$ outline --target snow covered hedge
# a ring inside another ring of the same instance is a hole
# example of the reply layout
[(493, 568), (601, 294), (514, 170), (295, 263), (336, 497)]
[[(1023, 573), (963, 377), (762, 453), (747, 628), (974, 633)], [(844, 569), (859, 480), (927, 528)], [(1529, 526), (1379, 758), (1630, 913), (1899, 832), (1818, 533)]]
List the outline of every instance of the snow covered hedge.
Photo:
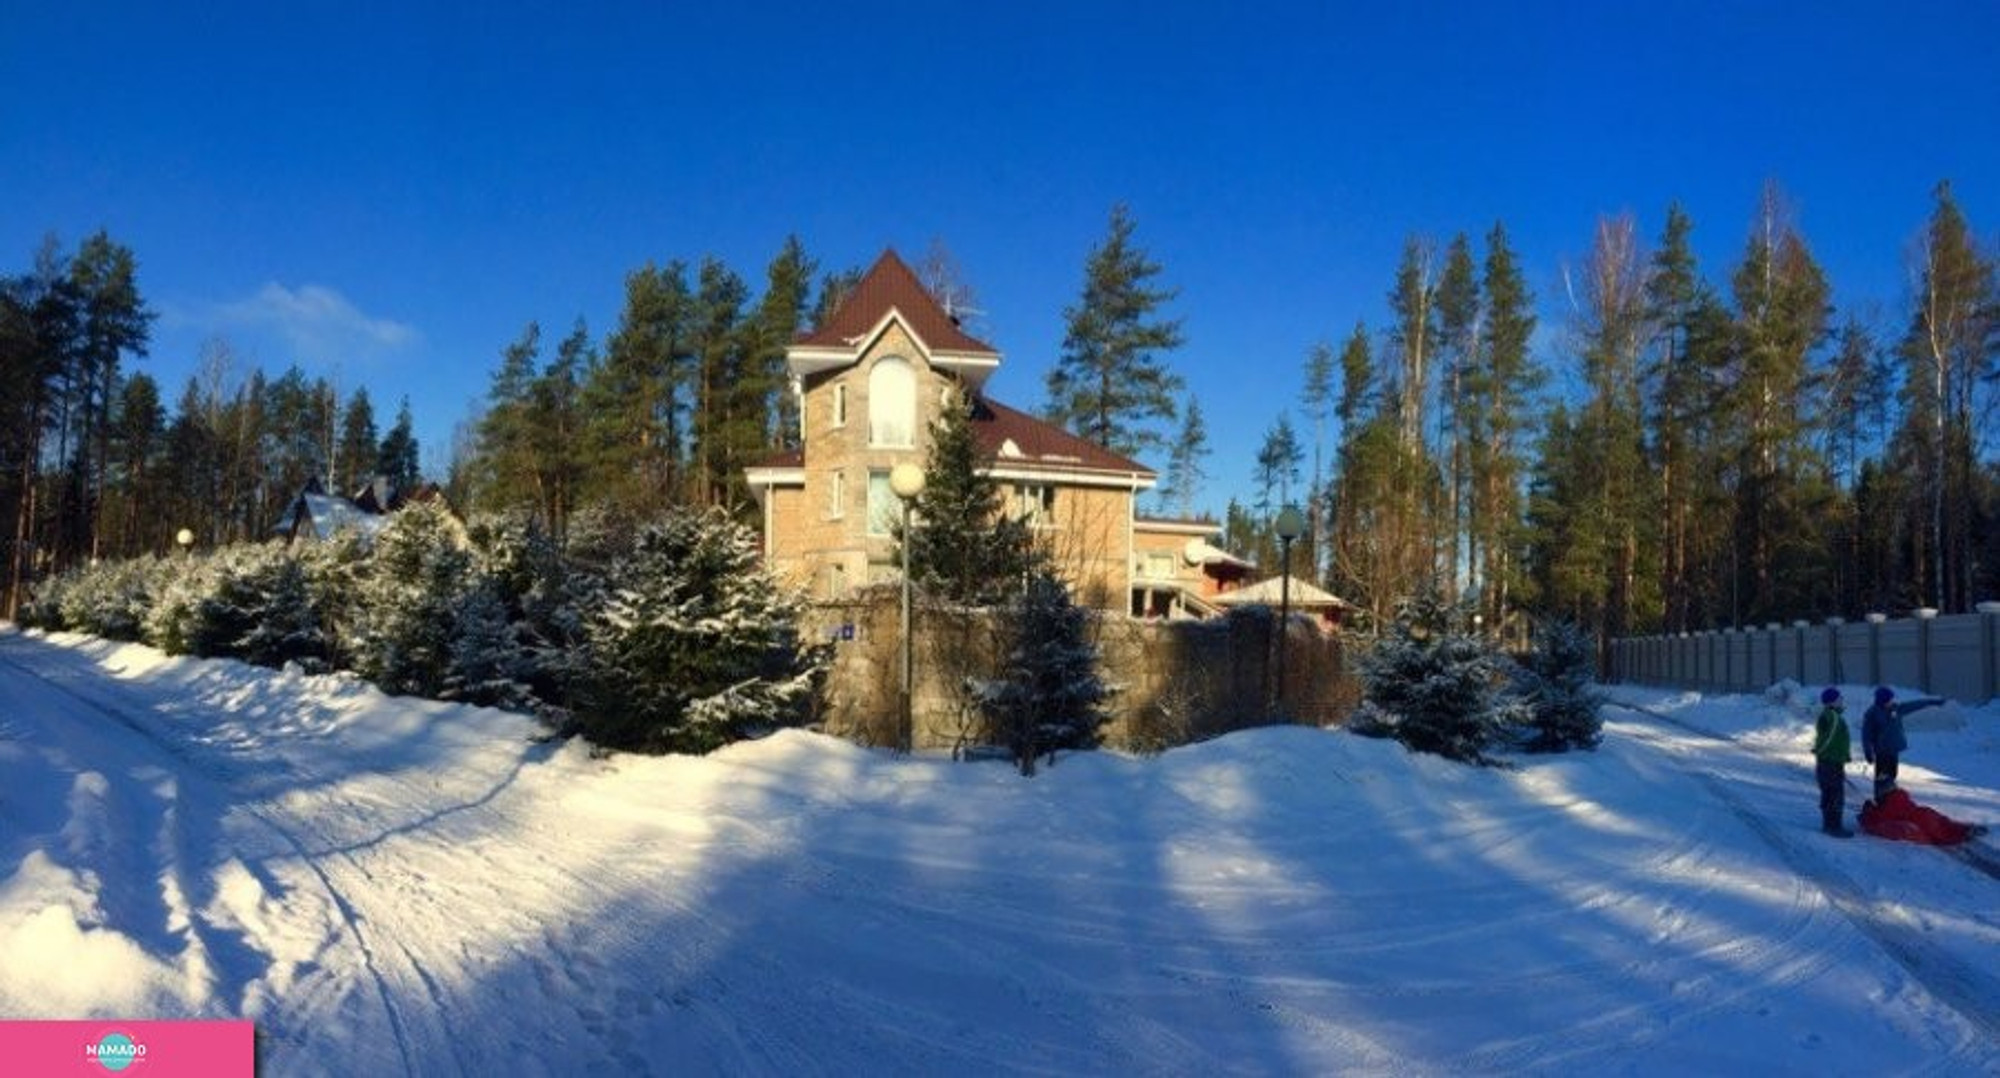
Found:
[(113, 640), (136, 641), (144, 639), (144, 621), (156, 598), (167, 585), (176, 567), (174, 561), (153, 557), (144, 557), (126, 561), (93, 563), (44, 583), (19, 613), (21, 623), (53, 629), (83, 632)]
[(176, 556), (88, 566), (41, 583), (20, 617), (25, 625), (149, 643), (170, 653), (233, 658), (261, 665), (351, 669), (389, 691), (533, 711), (558, 728), (581, 730), (602, 746), (647, 751), (706, 751), (751, 732), (803, 718), (824, 654), (797, 642), (802, 600), (762, 569), (755, 535), (719, 511), (676, 511), (643, 528), (613, 514), (582, 515), (568, 552), (524, 518), (486, 518), (464, 526), (442, 505), (419, 503), (402, 510), (367, 544), (352, 533), (310, 545), (238, 544), (195, 558)]

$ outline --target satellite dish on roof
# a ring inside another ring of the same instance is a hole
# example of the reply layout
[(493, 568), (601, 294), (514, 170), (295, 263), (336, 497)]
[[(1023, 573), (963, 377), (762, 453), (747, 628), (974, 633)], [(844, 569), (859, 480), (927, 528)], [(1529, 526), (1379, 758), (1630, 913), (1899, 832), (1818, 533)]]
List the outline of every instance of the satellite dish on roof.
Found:
[(1206, 557), (1207, 545), (1203, 540), (1197, 537), (1189, 539), (1184, 546), (1183, 557), (1189, 565), (1198, 565), (1203, 563)]

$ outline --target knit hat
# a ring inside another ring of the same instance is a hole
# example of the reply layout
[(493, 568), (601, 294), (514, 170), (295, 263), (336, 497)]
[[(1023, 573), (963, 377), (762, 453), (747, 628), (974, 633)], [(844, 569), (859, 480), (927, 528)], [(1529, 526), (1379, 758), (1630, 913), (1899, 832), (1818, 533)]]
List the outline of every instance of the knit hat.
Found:
[(1827, 687), (1822, 693), (1820, 697), (1822, 704), (1831, 705), (1839, 702), (1841, 698), (1841, 694), (1837, 688), (1831, 687)]
[(1894, 696), (1893, 690), (1886, 686), (1878, 686), (1874, 691), (1874, 701), (1878, 704), (1885, 704), (1893, 700)]

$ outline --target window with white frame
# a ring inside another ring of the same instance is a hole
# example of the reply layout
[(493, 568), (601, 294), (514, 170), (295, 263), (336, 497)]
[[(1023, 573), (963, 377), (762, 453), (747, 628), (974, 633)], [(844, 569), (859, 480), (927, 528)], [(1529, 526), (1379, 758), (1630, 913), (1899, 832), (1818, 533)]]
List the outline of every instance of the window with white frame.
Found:
[(916, 382), (914, 369), (908, 361), (895, 357), (889, 357), (877, 361), (869, 373), (868, 404), (871, 446), (907, 449), (913, 446), (916, 426)]
[(870, 470), (868, 477), (868, 515), (866, 525), (868, 534), (874, 536), (891, 536), (899, 519), (901, 505), (890, 484), (890, 471)]
[(1142, 575), (1145, 579), (1159, 580), (1172, 580), (1175, 576), (1174, 556), (1170, 553), (1148, 552), (1143, 556)]
[(1020, 483), (1015, 485), (1014, 517), (1033, 526), (1050, 526), (1054, 525), (1055, 489), (1053, 485), (1042, 483)]
[(845, 477), (844, 471), (836, 470), (830, 474), (827, 513), (830, 519), (843, 519), (846, 502)]

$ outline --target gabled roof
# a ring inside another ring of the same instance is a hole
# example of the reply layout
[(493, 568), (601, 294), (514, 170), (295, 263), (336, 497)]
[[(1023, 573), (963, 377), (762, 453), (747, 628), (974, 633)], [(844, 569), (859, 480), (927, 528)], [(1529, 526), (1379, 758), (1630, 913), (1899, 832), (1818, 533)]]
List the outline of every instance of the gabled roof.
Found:
[(975, 441), (994, 472), (1029, 471), (1076, 473), (1100, 473), (1139, 480), (1149, 487), (1157, 475), (1149, 468), (1077, 436), (1056, 425), (982, 397), (976, 398), (970, 422)]
[(852, 348), (858, 340), (871, 336), (891, 309), (898, 311), (910, 329), (934, 352), (986, 353), (998, 357), (996, 348), (964, 332), (923, 286), (913, 271), (889, 248), (883, 253), (821, 327), (798, 338), (796, 345), (814, 348)]
[(346, 498), (316, 492), (310, 487), (295, 500), (291, 510), (278, 530), (294, 540), (300, 538), (300, 531), (310, 529), (311, 537), (324, 541), (330, 539), (343, 529), (354, 529), (370, 540), (386, 524), (387, 517), (362, 508)]
[[(1274, 577), (1250, 586), (1216, 596), (1212, 601), (1225, 606), (1261, 605), (1278, 605), (1284, 597), (1282, 589), (1285, 577)], [(1289, 603), (1292, 608), (1303, 609), (1347, 608), (1351, 606), (1348, 602), (1305, 581), (1292, 576), (1289, 588)]]

